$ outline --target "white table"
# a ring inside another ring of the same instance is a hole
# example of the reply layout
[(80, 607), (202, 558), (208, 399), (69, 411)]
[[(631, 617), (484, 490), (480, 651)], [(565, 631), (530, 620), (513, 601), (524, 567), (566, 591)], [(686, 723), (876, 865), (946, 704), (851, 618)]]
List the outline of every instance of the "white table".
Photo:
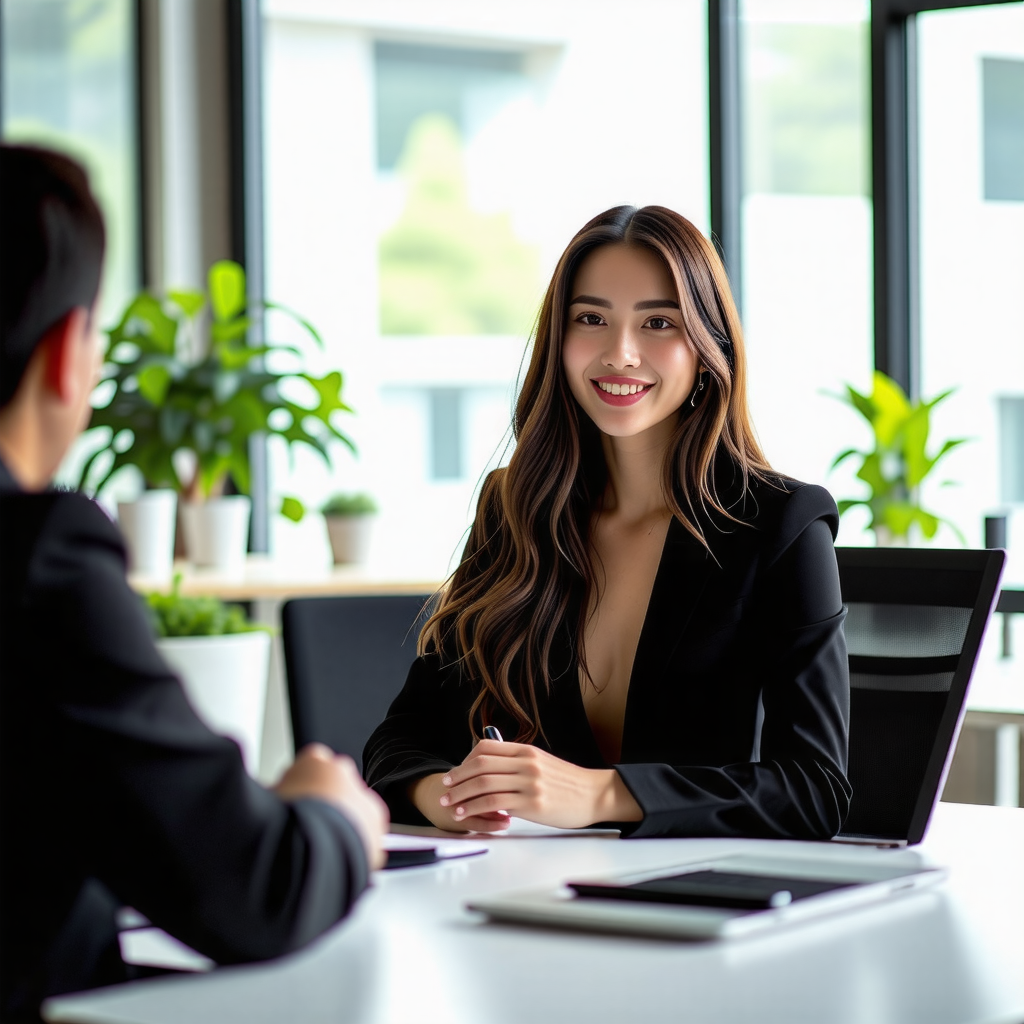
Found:
[(1024, 809), (941, 804), (925, 843), (914, 851), (882, 851), (821, 844), (821, 856), (920, 857), (951, 866), (951, 878), (940, 888), (760, 938), (725, 944), (692, 944), (483, 924), (462, 908), (467, 898), (558, 882), (572, 876), (693, 861), (718, 852), (782, 847), (755, 841), (689, 840), (624, 841), (591, 837), (494, 839), (483, 857), (382, 874), (349, 919), (303, 953), (269, 964), (218, 970), (209, 975), (153, 980), (50, 1002), (46, 1016), (53, 1022), (131, 1022), (135, 1024), (277, 1024), (400, 1024), (516, 1022), (756, 1022), (760, 1024), (1013, 1022), (1024, 1020)]

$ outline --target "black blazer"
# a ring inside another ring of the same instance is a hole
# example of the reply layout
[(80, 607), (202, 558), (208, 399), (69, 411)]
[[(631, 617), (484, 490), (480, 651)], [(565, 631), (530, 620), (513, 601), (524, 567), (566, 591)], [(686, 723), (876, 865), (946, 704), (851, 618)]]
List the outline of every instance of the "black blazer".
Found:
[(179, 682), (158, 655), (141, 601), (126, 584), (124, 551), (119, 533), (96, 504), (77, 494), (20, 494), (0, 464), (0, 828), (0, 1018), (34, 1019), (41, 997), (123, 979), (113, 917), (120, 903), (133, 906), (162, 928), (221, 963), (263, 959), (298, 948), (342, 917), (368, 882), (366, 855), (353, 825), (333, 807), (314, 799), (287, 804), (246, 776), (238, 746), (208, 730), (195, 715)]
[[(849, 711), (849, 680), (838, 573), (833, 546), (839, 518), (832, 497), (822, 488), (783, 480), (779, 488), (758, 485), (731, 509), (745, 524), (708, 520), (703, 524), (712, 555), (676, 520), (670, 525), (634, 661), (625, 711), (621, 763), (614, 766), (644, 812), (642, 822), (622, 825), (624, 834), (635, 836), (750, 836), (824, 839), (838, 833), (849, 807), (851, 788), (845, 776)], [(395, 821), (423, 824), (424, 820), (405, 794), (412, 780), (459, 764), (472, 748), (467, 714), (479, 687), (436, 655), (418, 658), (387, 716), (368, 741), (363, 758), (367, 780), (386, 798)], [(586, 718), (575, 661), (564, 646), (551, 657), (568, 666), (541, 704), (539, 746), (582, 767), (606, 767)], [(516, 733), (512, 722), (494, 722), (500, 728)]]

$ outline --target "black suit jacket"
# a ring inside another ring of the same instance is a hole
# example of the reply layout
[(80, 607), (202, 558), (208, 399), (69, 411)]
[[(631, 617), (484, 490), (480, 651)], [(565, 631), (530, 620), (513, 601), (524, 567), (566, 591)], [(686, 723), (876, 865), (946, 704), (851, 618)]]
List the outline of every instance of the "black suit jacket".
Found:
[[(849, 679), (839, 582), (833, 543), (839, 520), (833, 500), (825, 489), (782, 480), (778, 488), (758, 484), (731, 508), (744, 524), (709, 519), (703, 523), (711, 554), (676, 520), (670, 525), (634, 661), (625, 711), (621, 763), (614, 766), (644, 812), (642, 822), (623, 825), (624, 834), (635, 836), (744, 836), (828, 838), (840, 831), (852, 791), (845, 776), (849, 710)], [(369, 739), (364, 755), (366, 778), (388, 801), (394, 820), (422, 824), (424, 820), (405, 795), (411, 780), (460, 764), (472, 746), (467, 714), (479, 687), (435, 654), (417, 659), (386, 719)], [(552, 658), (566, 666), (541, 704), (542, 737), (535, 742), (560, 757), (589, 768), (606, 767), (590, 729), (581, 696), (577, 666), (564, 644)], [(513, 722), (495, 722), (505, 735), (515, 735)]]
[(300, 947), (342, 917), (368, 882), (366, 857), (354, 826), (338, 810), (314, 799), (287, 804), (246, 776), (238, 746), (206, 729), (188, 703), (182, 687), (158, 654), (143, 607), (125, 581), (125, 556), (120, 535), (96, 504), (74, 493), (20, 494), (0, 465), (0, 828), (0, 971), (2, 1020), (33, 1018), (42, 996), (126, 978), (117, 947), (113, 913), (121, 903), (135, 907), (156, 924), (221, 964), (266, 958)]

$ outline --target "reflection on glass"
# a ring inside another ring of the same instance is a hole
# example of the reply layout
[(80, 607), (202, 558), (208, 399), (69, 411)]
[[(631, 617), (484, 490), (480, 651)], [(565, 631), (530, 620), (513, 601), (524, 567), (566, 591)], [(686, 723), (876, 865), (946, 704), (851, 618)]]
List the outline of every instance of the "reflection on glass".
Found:
[(462, 139), (454, 123), (442, 113), (425, 113), (411, 124), (398, 166), (406, 193), (405, 204), (398, 221), (382, 236), (380, 244), (380, 303), (381, 333), (387, 335), (466, 335), (515, 334), (527, 320), (539, 294), (538, 249), (517, 238), (507, 212), (485, 213), (471, 207)]
[(3, 136), (6, 141), (39, 144), (68, 153), (86, 165), (107, 220), (108, 250), (103, 296), (104, 320), (111, 320), (139, 285), (137, 148), (135, 109), (133, 0), (4, 0), (0, 10), (2, 18)]
[[(466, 147), (519, 103), (529, 103), (533, 86), (523, 71), (524, 53), (378, 42), (375, 47), (377, 146), (378, 172), (385, 183), (396, 175), (405, 200), (400, 217), (380, 238), (380, 328), (383, 335), (477, 335), (518, 333), (527, 322), (538, 293), (538, 250), (517, 236), (507, 209), (487, 211), (474, 202)], [(485, 182), (495, 169), (478, 160), (473, 172)]]
[(865, 73), (867, 27), (861, 5), (830, 13), (830, 17), (846, 16), (846, 20), (811, 23), (778, 20), (785, 9), (776, 4), (750, 0), (744, 5), (746, 62), (746, 185), (748, 193), (846, 196), (869, 194), (868, 80)]
[[(827, 4), (794, 0), (745, 0), (741, 5), (741, 55), (744, 176), (743, 233), (744, 322), (750, 357), (750, 388), (753, 417), (769, 459), (779, 470), (807, 481), (824, 484), (841, 497), (859, 495), (865, 488), (846, 467), (829, 474), (831, 460), (844, 449), (869, 445), (864, 424), (827, 393), (841, 392), (844, 381), (868, 391), (873, 363), (871, 320), (871, 207), (869, 195), (869, 89), (868, 6), (865, 0), (831, 0)], [(871, 543), (861, 509), (844, 515), (840, 543)]]
[(984, 56), (981, 61), (982, 71), (982, 90), (985, 199), (1024, 201), (1024, 59), (1012, 59)]

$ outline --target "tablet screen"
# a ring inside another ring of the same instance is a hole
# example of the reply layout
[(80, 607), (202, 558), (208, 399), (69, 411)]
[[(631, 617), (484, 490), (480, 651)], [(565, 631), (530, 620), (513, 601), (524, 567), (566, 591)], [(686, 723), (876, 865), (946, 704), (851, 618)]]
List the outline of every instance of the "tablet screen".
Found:
[(792, 877), (711, 870), (702, 870), (665, 876), (627, 885), (574, 882), (567, 883), (578, 897), (762, 910), (786, 905), (794, 901), (861, 884), (857, 881)]

